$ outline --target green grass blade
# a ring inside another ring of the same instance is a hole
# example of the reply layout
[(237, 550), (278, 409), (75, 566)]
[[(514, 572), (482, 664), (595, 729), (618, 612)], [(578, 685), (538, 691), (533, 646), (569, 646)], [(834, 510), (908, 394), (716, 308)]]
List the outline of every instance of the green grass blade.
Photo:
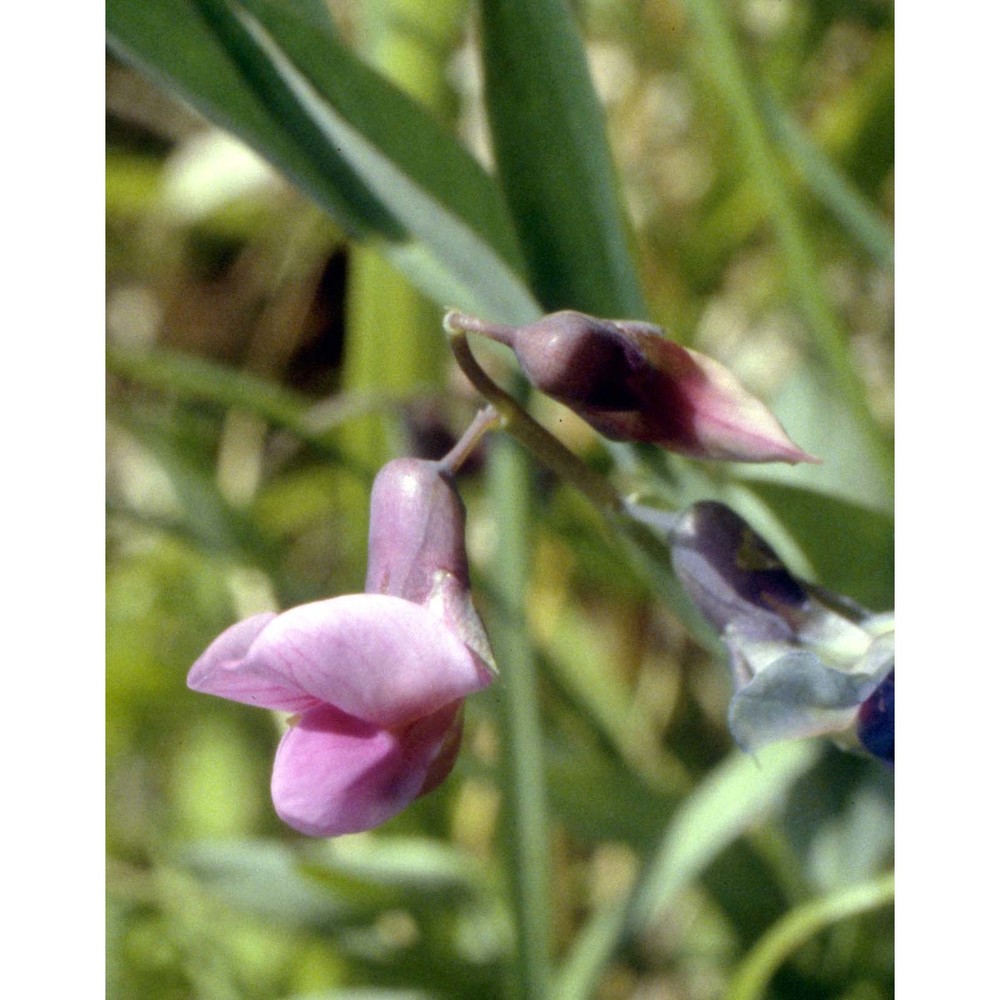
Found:
[(108, 35), (114, 50), (190, 101), (198, 109), (251, 144), (286, 173), (354, 235), (372, 241), (431, 298), (516, 323), (536, 318), (538, 309), (521, 277), (516, 241), (496, 185), (465, 150), (418, 105), (362, 63), (347, 47), (296, 10), (257, 0), (253, 15), (223, 0), (153, 0), (142, 4), (109, 0)]
[(550, 935), (549, 868), (550, 850), (537, 670), (524, 616), (523, 600), (530, 580), (530, 489), (528, 458), (514, 441), (503, 437), (494, 442), (489, 468), (491, 495), (495, 498), (496, 522), (503, 525), (503, 536), (491, 571), (497, 599), (496, 627), (491, 630), (491, 640), (502, 674), (497, 686), (500, 699), (503, 750), (502, 789), (504, 797), (503, 830), (507, 846), (506, 869), (510, 881), (515, 918), (516, 945), (510, 995), (518, 1000), (544, 1000), (548, 997)]
[(702, 56), (711, 79), (730, 111), (735, 136), (744, 157), (748, 171), (764, 201), (784, 260), (788, 285), (811, 332), (815, 347), (837, 389), (880, 462), (881, 477), (886, 484), (891, 480), (891, 452), (870, 411), (859, 376), (854, 365), (845, 331), (830, 305), (821, 278), (818, 261), (810, 244), (785, 179), (785, 166), (774, 149), (763, 114), (726, 15), (718, 0), (688, 0), (686, 5), (691, 17), (697, 53)]
[(815, 740), (774, 744), (752, 757), (737, 751), (710, 774), (677, 810), (628, 901), (599, 910), (581, 932), (558, 975), (556, 995), (560, 1000), (584, 1000), (592, 995), (604, 967), (625, 940), (640, 933), (668, 907), (678, 892), (700, 875), (714, 858), (780, 802), (789, 788), (818, 758), (820, 749)]
[(632, 262), (617, 178), (606, 136), (604, 116), (591, 82), (581, 37), (563, 0), (485, 0), (480, 4), (487, 105), (498, 172), (525, 251), (533, 288), (547, 310), (571, 307), (599, 315), (642, 316), (646, 309)]
[(767, 122), (773, 134), (800, 172), (808, 188), (825, 205), (857, 243), (880, 265), (887, 268), (892, 267), (894, 256), (893, 235), (889, 226), (867, 202), (849, 180), (814, 141), (772, 95), (765, 93), (761, 104)]
[(338, 445), (336, 430), (342, 420), (385, 404), (384, 400), (359, 401), (352, 405), (342, 405), (337, 413), (330, 414), (329, 407), (316, 407), (297, 393), (244, 372), (226, 368), (203, 359), (163, 350), (136, 350), (111, 347), (107, 352), (107, 370), (125, 379), (190, 400), (208, 402), (220, 408), (234, 408), (260, 416), (275, 426), (286, 429), (307, 444), (367, 482), (377, 470), (351, 462)]
[(336, 152), (320, 167), (308, 149), (302, 147), (281, 120), (251, 86), (223, 43), (199, 14), (197, 4), (188, 0), (157, 0), (137, 5), (126, 0), (109, 0), (107, 7), (108, 38), (112, 51), (143, 69), (158, 84), (179, 93), (198, 110), (257, 149), (328, 210), (349, 231), (399, 233), (398, 226)]
[(642, 881), (631, 908), (629, 924), (632, 931), (639, 931), (659, 915), (679, 891), (702, 871), (718, 853), (774, 808), (783, 798), (789, 787), (819, 758), (820, 746), (816, 741), (796, 741), (771, 745), (753, 756), (737, 751), (702, 782), (675, 815)]
[(786, 959), (813, 936), (836, 922), (891, 904), (894, 898), (894, 874), (890, 873), (876, 880), (838, 891), (801, 905), (788, 913), (760, 940), (738, 969), (731, 983), (725, 1000), (764, 1000), (768, 982)]

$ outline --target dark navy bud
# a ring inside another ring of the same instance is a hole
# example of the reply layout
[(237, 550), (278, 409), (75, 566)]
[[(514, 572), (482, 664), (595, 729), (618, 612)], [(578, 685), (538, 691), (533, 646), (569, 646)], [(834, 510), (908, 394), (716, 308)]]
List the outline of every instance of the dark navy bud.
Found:
[(860, 742), (871, 753), (891, 765), (894, 764), (894, 670), (892, 670), (873, 693), (861, 706), (859, 713), (857, 731)]

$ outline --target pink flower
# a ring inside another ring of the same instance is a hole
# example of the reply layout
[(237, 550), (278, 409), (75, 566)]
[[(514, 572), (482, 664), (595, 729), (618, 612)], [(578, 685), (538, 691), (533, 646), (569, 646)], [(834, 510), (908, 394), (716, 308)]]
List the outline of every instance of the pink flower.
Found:
[(271, 788), (276, 813), (290, 826), (310, 836), (330, 836), (370, 829), (392, 818), (416, 797), (432, 790), (449, 774), (460, 748), (463, 698), (489, 684), (495, 671), (482, 627), (469, 598), (464, 538), (464, 510), (449, 476), (435, 463), (409, 459), (388, 463), (373, 487), (368, 591), (298, 606), (279, 615), (262, 613), (230, 627), (210, 645), (190, 670), (187, 683), (192, 689), (264, 708), (295, 713), (277, 749)]
[(659, 327), (639, 321), (603, 320), (570, 310), (550, 314), (535, 323), (517, 328), (494, 324), (453, 312), (445, 317), (445, 328), (481, 334), (512, 348), (526, 377), (537, 389), (575, 411), (601, 434), (613, 440), (654, 443), (689, 457), (749, 462), (782, 462), (817, 461), (793, 443), (766, 405), (750, 394), (722, 364), (667, 339)]

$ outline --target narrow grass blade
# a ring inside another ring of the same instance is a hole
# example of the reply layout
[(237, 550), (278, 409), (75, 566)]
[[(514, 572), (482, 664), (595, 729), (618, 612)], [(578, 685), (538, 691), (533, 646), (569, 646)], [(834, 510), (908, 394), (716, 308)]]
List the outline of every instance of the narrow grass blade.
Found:
[(890, 873), (877, 880), (848, 888), (805, 903), (786, 914), (757, 944), (738, 969), (731, 983), (725, 1000), (762, 1000), (766, 995), (767, 984), (777, 970), (793, 953), (813, 936), (836, 922), (891, 904), (894, 898), (894, 874)]
[(582, 38), (563, 0), (482, 0), (480, 7), (487, 104), (498, 171), (529, 263), (532, 286), (546, 309), (575, 308), (598, 315), (641, 317), (646, 311), (631, 257), (619, 187), (605, 131), (604, 115), (591, 83)]
[(109, 0), (108, 12), (109, 39), (114, 50), (190, 101), (198, 109), (244, 139), (285, 172), (356, 237), (374, 241), (430, 298), (517, 323), (537, 317), (539, 311), (522, 279), (516, 242), (496, 185), (463, 148), (418, 105), (362, 63), (343, 43), (296, 10), (259, 0), (249, 9), (223, 0), (153, 0), (137, 5), (125, 0)]

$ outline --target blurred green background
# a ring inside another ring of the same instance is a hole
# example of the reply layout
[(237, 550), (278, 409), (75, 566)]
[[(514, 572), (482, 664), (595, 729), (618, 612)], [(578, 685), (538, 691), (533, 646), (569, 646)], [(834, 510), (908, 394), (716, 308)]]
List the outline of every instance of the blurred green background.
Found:
[[(469, 701), (463, 752), (452, 778), (380, 831), (326, 842), (306, 842), (276, 821), (268, 795), (270, 763), (283, 720), (186, 690), (185, 671), (214, 636), (241, 616), (363, 587), (368, 485), (380, 464), (396, 454), (442, 455), (478, 404), (450, 361), (440, 326), (447, 295), (414, 278), (404, 244), (320, 208), (267, 163), (134, 67), (135, 38), (156, 28), (168, 42), (176, 3), (150, 3), (150, 24), (131, 24), (128, 3), (110, 3), (107, 108), (108, 527), (107, 540), (108, 996), (128, 998), (485, 997), (512, 995), (618, 998), (806, 997), (875, 1000), (892, 997), (892, 776), (876, 763), (815, 743), (778, 747), (759, 762), (734, 752), (724, 721), (730, 685), (722, 659), (692, 640), (669, 596), (575, 491), (492, 440), (461, 476), (477, 599), (498, 649), (537, 667), (541, 742), (529, 763), (544, 779), (542, 924), (553, 986), (523, 985), (525, 918), (510, 825), (509, 706), (496, 688)], [(727, 500), (764, 532), (797, 571), (880, 611), (892, 607), (892, 414), (893, 7), (875, 0), (577, 3), (571, 6), (606, 125), (630, 267), (586, 233), (600, 199), (580, 184), (590, 164), (554, 132), (567, 121), (600, 153), (580, 80), (555, 44), (530, 52), (545, 23), (518, 41), (495, 4), (318, 1), (290, 5), (305, 18), (326, 18), (359, 59), (408, 93), (499, 178), (518, 245), (494, 244), (542, 307), (637, 315), (643, 308), (675, 338), (726, 363), (778, 412), (794, 440), (825, 459), (817, 469), (723, 469), (602, 443), (573, 415), (532, 399), (537, 417), (622, 488), (669, 505), (709, 496)], [(534, 80), (567, 97), (547, 150), (518, 123), (532, 93), (503, 93), (503, 80)], [(401, 157), (433, 159), (440, 142), (432, 130), (398, 137)], [(497, 302), (519, 303), (516, 281), (496, 277)], [(488, 302), (494, 279), (480, 268), (472, 291)], [(500, 97), (484, 99), (483, 38), (487, 65)], [(483, 355), (501, 380), (508, 378), (503, 354)], [(547, 211), (567, 232), (542, 233)]]

